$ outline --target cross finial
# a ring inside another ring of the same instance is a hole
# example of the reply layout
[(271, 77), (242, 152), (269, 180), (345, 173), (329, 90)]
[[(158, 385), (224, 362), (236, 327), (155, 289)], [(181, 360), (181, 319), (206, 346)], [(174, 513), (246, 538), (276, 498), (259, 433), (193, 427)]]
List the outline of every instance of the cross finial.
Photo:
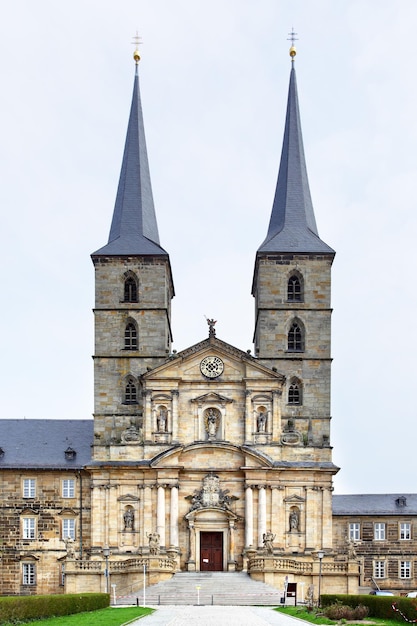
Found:
[(298, 39), (297, 34), (294, 30), (294, 28), (291, 29), (293, 30), (289, 33), (289, 36), (287, 40), (291, 41), (291, 46), (289, 52), (291, 58), (291, 62), (294, 63), (294, 61), (296, 54), (296, 48), (294, 44)]
[(140, 56), (138, 48), (142, 44), (141, 37), (138, 35), (138, 31), (136, 31), (136, 35), (133, 38), (132, 44), (133, 46), (134, 44), (135, 48), (133, 55), (136, 65), (137, 65), (141, 57)]

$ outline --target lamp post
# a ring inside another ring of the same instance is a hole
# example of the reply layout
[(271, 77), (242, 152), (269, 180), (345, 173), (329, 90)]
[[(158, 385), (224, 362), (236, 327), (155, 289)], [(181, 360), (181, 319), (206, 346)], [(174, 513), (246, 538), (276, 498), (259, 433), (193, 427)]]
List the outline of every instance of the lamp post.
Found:
[(102, 551), (103, 555), (105, 558), (105, 568), (106, 588), (106, 593), (109, 593), (109, 560), (110, 550), (108, 546), (104, 546)]
[(319, 561), (319, 574), (318, 595), (318, 607), (322, 606), (321, 605), (321, 586), (322, 566), (322, 561), (324, 556), (324, 552), (323, 550), (319, 550), (317, 554)]

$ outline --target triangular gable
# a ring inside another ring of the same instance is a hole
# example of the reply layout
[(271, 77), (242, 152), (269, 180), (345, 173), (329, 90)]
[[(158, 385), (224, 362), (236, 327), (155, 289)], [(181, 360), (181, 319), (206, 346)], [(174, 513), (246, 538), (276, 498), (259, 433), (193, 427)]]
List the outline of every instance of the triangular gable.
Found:
[(161, 376), (176, 378), (179, 376), (179, 370), (185, 367), (188, 360), (191, 363), (197, 359), (201, 359), (208, 354), (218, 356), (223, 359), (228, 359), (232, 362), (245, 364), (246, 368), (253, 373), (255, 377), (264, 377), (281, 383), (285, 383), (285, 376), (263, 365), (254, 357), (247, 352), (242, 351), (235, 347), (214, 337), (211, 337), (196, 344), (180, 352), (174, 354), (167, 358), (166, 362), (151, 370), (143, 374), (143, 381), (152, 380)]
[(233, 399), (229, 398), (226, 397), (214, 392), (210, 392), (208, 393), (207, 393), (192, 399), (191, 402), (195, 402), (199, 403), (210, 402), (229, 403), (233, 402)]

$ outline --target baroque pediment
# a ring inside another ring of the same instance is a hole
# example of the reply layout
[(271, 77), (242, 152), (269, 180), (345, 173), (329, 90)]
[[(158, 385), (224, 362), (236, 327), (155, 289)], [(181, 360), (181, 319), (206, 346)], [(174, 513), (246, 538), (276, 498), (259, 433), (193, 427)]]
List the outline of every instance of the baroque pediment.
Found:
[(207, 357), (215, 357), (221, 360), (224, 367), (218, 376), (214, 376), (211, 380), (243, 380), (264, 380), (274, 387), (280, 387), (285, 381), (285, 376), (261, 364), (256, 357), (252, 356), (249, 351), (245, 352), (214, 337), (198, 343), (180, 352), (170, 355), (163, 364), (143, 374), (142, 378), (146, 386), (155, 380), (168, 379), (172, 381), (179, 380), (207, 380), (211, 382), (209, 377), (204, 378), (201, 368), (201, 362)]
[(117, 501), (121, 502), (125, 502), (127, 503), (131, 502), (135, 502), (139, 501), (139, 498), (137, 496), (127, 493), (129, 494), (125, 494), (118, 497)]
[(211, 392), (204, 394), (195, 398), (190, 401), (195, 402), (202, 404), (209, 402), (228, 403), (233, 402), (233, 399), (231, 399), (214, 392)]

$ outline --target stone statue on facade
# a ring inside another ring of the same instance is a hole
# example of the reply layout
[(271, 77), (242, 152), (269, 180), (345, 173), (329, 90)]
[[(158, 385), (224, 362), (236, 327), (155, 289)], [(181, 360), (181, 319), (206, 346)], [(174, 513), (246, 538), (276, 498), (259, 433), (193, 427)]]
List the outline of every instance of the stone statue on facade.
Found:
[(64, 541), (67, 554), (66, 553), (66, 558), (71, 559), (75, 559), (75, 554), (74, 541), (71, 537), (67, 537)]
[(264, 549), (267, 554), (273, 554), (273, 542), (275, 538), (276, 535), (271, 532), (272, 531), (267, 531), (267, 532), (263, 534), (263, 539)]
[(157, 426), (158, 432), (166, 432), (167, 426), (167, 409), (164, 407), (160, 407), (159, 413), (157, 419)]
[(219, 423), (219, 418), (214, 409), (210, 408), (205, 416), (205, 425), (207, 434), (209, 440), (215, 440)]
[(299, 516), (298, 512), (294, 509), (290, 512), (289, 521), (290, 531), (298, 531), (299, 529)]
[(210, 319), (206, 317), (207, 323), (209, 327), (209, 338), (215, 337), (216, 335), (215, 329), (214, 327), (216, 323), (216, 320), (212, 319)]
[(159, 533), (155, 532), (151, 532), (153, 533), (148, 534), (149, 546), (149, 550), (151, 555), (158, 555), (160, 552), (160, 537)]
[(134, 513), (133, 509), (129, 508), (127, 509), (126, 509), (123, 516), (124, 524), (124, 529), (127, 530), (133, 530), (134, 528)]
[(267, 413), (264, 411), (260, 411), (257, 417), (257, 429), (258, 433), (263, 433), (266, 431), (267, 417)]
[(356, 560), (357, 556), (356, 549), (354, 541), (350, 538), (346, 536), (347, 550), (347, 555), (349, 560)]

